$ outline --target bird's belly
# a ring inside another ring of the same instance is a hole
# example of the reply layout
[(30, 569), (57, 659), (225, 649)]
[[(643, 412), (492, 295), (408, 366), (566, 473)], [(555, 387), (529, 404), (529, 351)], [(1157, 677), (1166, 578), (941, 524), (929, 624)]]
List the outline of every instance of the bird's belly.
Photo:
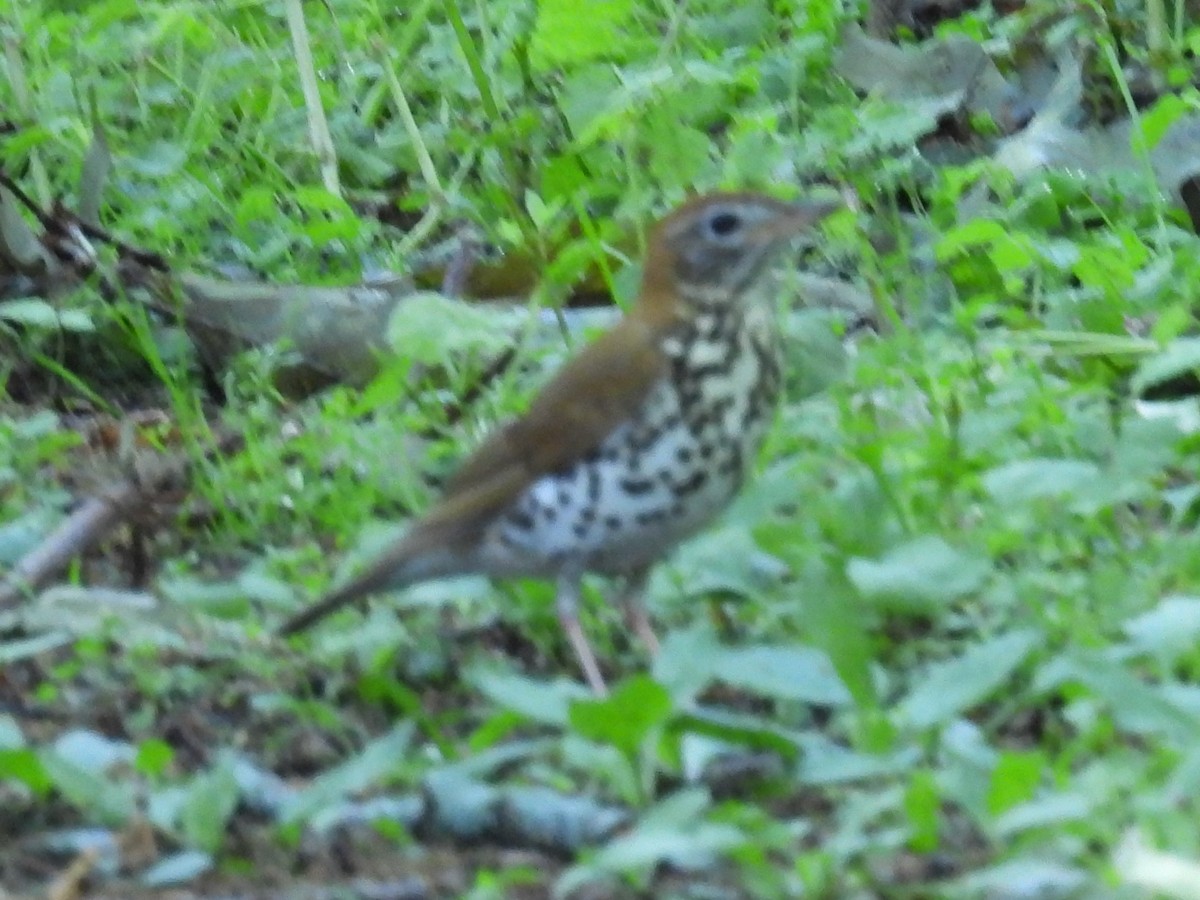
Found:
[(746, 418), (746, 404), (715, 396), (715, 412), (705, 416), (686, 406), (670, 385), (664, 385), (648, 403), (642, 416), (615, 431), (594, 452), (565, 471), (540, 478), (530, 486), (508, 512), (491, 526), (483, 543), (492, 573), (552, 576), (570, 567), (607, 574), (620, 574), (649, 565), (669, 553), (674, 546), (708, 524), (726, 507), (739, 488), (765, 432), (767, 416)]

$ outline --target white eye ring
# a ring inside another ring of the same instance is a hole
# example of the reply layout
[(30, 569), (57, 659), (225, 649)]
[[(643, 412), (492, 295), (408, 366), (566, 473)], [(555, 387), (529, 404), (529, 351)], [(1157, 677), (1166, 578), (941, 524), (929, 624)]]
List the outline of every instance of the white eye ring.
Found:
[(722, 210), (714, 213), (708, 220), (708, 229), (713, 236), (719, 239), (729, 238), (741, 229), (743, 222), (742, 218), (738, 213), (727, 210)]

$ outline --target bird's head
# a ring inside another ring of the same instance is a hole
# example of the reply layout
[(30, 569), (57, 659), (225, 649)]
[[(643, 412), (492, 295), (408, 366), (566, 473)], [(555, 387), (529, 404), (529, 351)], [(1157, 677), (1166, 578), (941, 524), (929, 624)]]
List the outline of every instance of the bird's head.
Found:
[(732, 302), (756, 281), (775, 251), (792, 236), (808, 228), (845, 204), (838, 200), (812, 198), (790, 203), (755, 193), (709, 193), (690, 200), (658, 223), (650, 238), (643, 283), (643, 297), (649, 299), (655, 295), (674, 298), (688, 306), (700, 308)]

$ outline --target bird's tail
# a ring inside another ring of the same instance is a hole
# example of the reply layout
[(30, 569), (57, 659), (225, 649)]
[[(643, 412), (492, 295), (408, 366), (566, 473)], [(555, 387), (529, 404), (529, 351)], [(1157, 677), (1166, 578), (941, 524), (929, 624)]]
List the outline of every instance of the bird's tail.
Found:
[(286, 637), (304, 630), (338, 609), (378, 592), (399, 590), (422, 581), (467, 574), (475, 570), (469, 555), (452, 545), (438, 529), (424, 529), (418, 527), (406, 535), (388, 550), (372, 560), (364, 570), (345, 584), (332, 590), (314, 603), (286, 620), (278, 630), (280, 636)]

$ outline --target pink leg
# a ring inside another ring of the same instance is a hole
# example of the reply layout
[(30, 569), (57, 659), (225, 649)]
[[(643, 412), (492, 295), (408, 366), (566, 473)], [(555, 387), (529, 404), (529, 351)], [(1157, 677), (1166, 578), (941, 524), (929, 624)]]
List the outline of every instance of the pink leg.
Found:
[(593, 651), (580, 625), (578, 618), (578, 606), (580, 595), (580, 576), (571, 574), (565, 574), (559, 579), (556, 600), (557, 614), (562, 628), (567, 636), (588, 684), (599, 697), (607, 696), (608, 692), (605, 682), (601, 674)]
[(658, 655), (660, 645), (644, 608), (644, 595), (650, 569), (646, 568), (627, 576), (619, 597), (619, 602), (623, 609), (627, 623), (652, 656)]

